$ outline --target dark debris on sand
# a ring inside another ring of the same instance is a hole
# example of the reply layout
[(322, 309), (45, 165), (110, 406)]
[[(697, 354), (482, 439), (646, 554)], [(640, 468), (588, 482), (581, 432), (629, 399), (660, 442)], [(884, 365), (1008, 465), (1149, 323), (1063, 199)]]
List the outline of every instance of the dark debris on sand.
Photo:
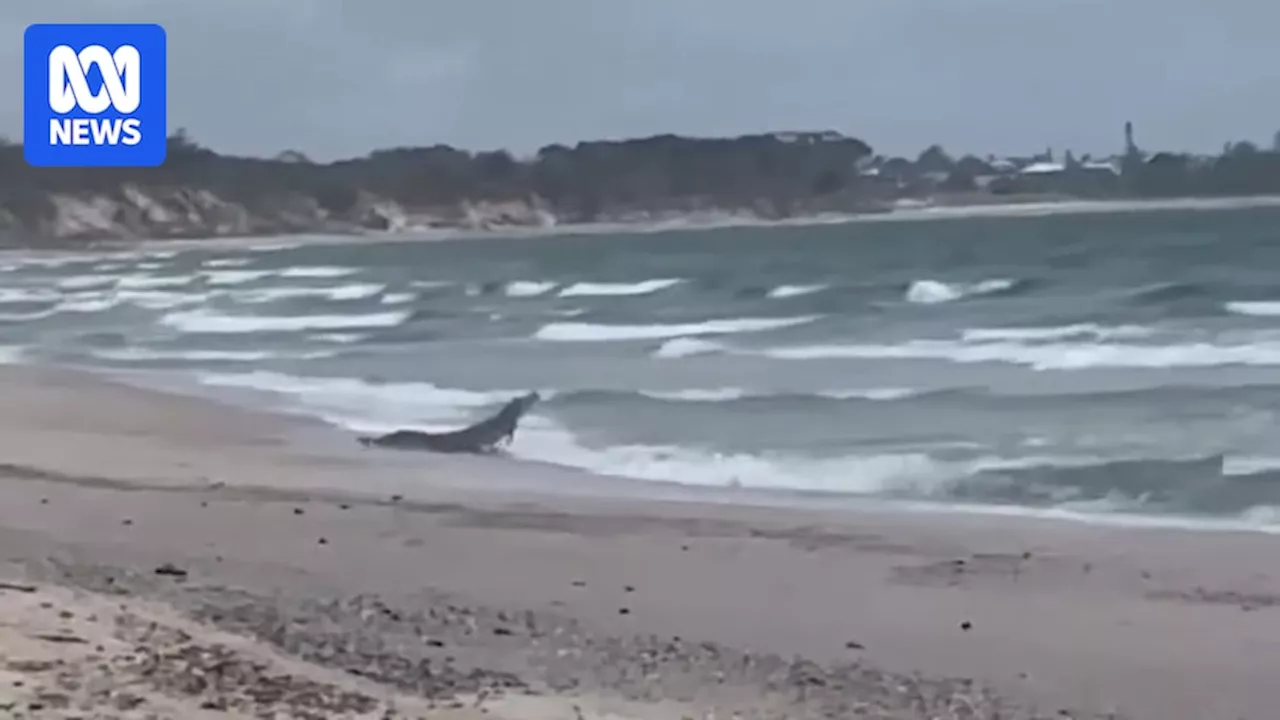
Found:
[(284, 593), (269, 597), (231, 588), (163, 583), (150, 574), (58, 564), (55, 580), (101, 591), (141, 593), (163, 600), (195, 618), (230, 632), (255, 637), (303, 659), (435, 700), (446, 701), (462, 696), (496, 697), (506, 693), (608, 693), (639, 701), (678, 700), (747, 718), (816, 718), (1024, 720), (1107, 718), (1118, 720), (1120, 716), (1037, 711), (1014, 704), (968, 678), (934, 678), (886, 672), (858, 661), (826, 666), (806, 659), (747, 652), (711, 643), (653, 636), (616, 637), (593, 633), (573, 619), (539, 611), (515, 611), (467, 604), (445, 595), (428, 591), (393, 604), (370, 594), (322, 598)]

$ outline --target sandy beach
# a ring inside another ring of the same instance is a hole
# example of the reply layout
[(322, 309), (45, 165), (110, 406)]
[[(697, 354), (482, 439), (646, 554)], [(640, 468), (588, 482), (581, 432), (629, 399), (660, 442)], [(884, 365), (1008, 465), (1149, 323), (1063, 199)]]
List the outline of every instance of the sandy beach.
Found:
[(361, 451), (348, 435), (319, 425), (124, 386), (69, 371), (8, 367), (0, 371), (0, 575), (0, 705), (14, 718), (397, 717), (796, 717), (946, 718), (1119, 717), (1182, 720), (1273, 717), (1275, 669), (1280, 663), (1280, 541), (1270, 535), (1120, 528), (972, 515), (782, 509), (657, 499), (631, 484), (525, 462)]

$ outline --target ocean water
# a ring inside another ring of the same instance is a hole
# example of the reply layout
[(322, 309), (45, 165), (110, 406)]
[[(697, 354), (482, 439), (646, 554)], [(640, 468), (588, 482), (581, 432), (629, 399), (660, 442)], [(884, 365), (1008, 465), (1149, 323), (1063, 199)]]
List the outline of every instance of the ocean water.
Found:
[(492, 411), (514, 394), (536, 388), (548, 396), (518, 432), (513, 455), (653, 482), (882, 499), (1007, 512), (1063, 512), (1081, 516), (1196, 517), (1269, 527), (1280, 521), (1280, 209), (1161, 212), (774, 227), (413, 243), (363, 239), (347, 244), (279, 244), (255, 249), (216, 247), (107, 254), (0, 256), (0, 361), (62, 362), (182, 383), (194, 390), (308, 414), (355, 431), (454, 428)]

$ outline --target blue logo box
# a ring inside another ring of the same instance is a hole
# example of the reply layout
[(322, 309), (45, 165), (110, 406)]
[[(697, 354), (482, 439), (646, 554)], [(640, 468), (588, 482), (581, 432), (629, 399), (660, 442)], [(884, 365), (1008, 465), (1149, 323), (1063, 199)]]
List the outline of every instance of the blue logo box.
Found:
[(167, 150), (167, 38), (164, 28), (157, 24), (32, 24), (24, 34), (23, 73), (24, 154), (29, 165), (51, 167), (137, 167), (162, 165)]

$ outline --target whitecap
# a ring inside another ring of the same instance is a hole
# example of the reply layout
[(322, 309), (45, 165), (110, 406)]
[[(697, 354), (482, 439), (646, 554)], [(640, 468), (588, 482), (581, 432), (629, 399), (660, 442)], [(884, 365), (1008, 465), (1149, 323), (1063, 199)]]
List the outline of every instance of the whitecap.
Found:
[(581, 282), (573, 284), (563, 289), (557, 294), (561, 297), (592, 296), (629, 296), (649, 294), (672, 287), (682, 282), (680, 278), (657, 278), (631, 283), (605, 283)]
[(929, 279), (916, 280), (910, 284), (905, 293), (906, 302), (920, 304), (936, 304), (950, 302), (965, 298), (1007, 291), (1017, 285), (1015, 280), (1003, 278), (996, 278), (973, 283), (950, 283)]
[(662, 343), (652, 354), (654, 358), (675, 359), (722, 352), (725, 348), (721, 344), (700, 338), (678, 337)]
[(802, 296), (820, 292), (828, 288), (828, 285), (822, 284), (811, 284), (807, 285), (781, 285), (771, 289), (767, 294), (767, 297), (775, 299), (782, 299)]
[(195, 279), (195, 275), (175, 276), (143, 275), (128, 275), (120, 277), (117, 282), (117, 288), (148, 289), (170, 287), (180, 287), (188, 285)]
[(201, 373), (197, 381), (206, 386), (244, 389), (284, 396), (289, 409), (357, 430), (368, 431), (410, 427), (425, 429), (443, 429), (467, 418), (474, 409), (506, 402), (523, 390), (494, 390), (478, 391), (438, 387), (426, 382), (374, 383), (350, 377), (306, 377), (266, 371), (256, 371), (248, 373)]
[(905, 359), (940, 360), (961, 363), (1006, 363), (1027, 366), (1037, 370), (1079, 370), (1093, 368), (1138, 368), (1211, 367), (1233, 365), (1271, 366), (1280, 364), (1280, 343), (1232, 345), (1216, 345), (1208, 343), (1157, 345), (1076, 343), (1049, 343), (1034, 345), (1006, 342), (995, 342), (974, 344), (937, 340), (917, 340), (899, 344), (882, 345), (860, 344), (838, 344), (780, 347), (758, 350), (732, 350), (737, 353), (755, 355), (784, 360), (852, 359)]
[(223, 268), (242, 267), (250, 264), (254, 261), (250, 258), (238, 257), (229, 257), (225, 258), (214, 258), (205, 260), (201, 264), (202, 267), (211, 268)]
[(535, 297), (546, 293), (556, 287), (557, 283), (548, 281), (512, 281), (507, 284), (505, 288), (505, 294), (510, 297)]
[(207, 270), (201, 272), (209, 285), (237, 285), (262, 279), (273, 275), (275, 271), (265, 270)]
[(359, 272), (358, 268), (326, 266), (294, 266), (285, 269), (279, 273), (281, 277), (290, 278), (334, 278), (347, 276)]
[(542, 327), (534, 334), (534, 338), (546, 341), (587, 342), (655, 339), (714, 334), (727, 334), (761, 332), (810, 323), (817, 320), (819, 316), (803, 316), (779, 318), (739, 318), (710, 320), (694, 323), (636, 325), (616, 325), (568, 322), (551, 323)]
[(354, 344), (360, 342), (368, 337), (367, 335), (358, 333), (317, 333), (319, 334), (310, 335), (308, 339), (324, 342), (338, 344)]
[(78, 275), (65, 278), (58, 280), (55, 284), (58, 288), (69, 290), (76, 290), (92, 288), (108, 285), (113, 285), (119, 280), (119, 276), (102, 274), (90, 274), (86, 275)]
[(164, 350), (136, 347), (100, 349), (91, 351), (92, 355), (101, 359), (126, 362), (165, 361), (207, 362), (257, 362), (278, 359), (316, 359), (334, 356), (333, 352), (295, 352), (273, 351), (192, 349), (184, 350)]
[(274, 316), (229, 315), (202, 309), (190, 311), (169, 313), (160, 318), (161, 324), (188, 333), (219, 333), (228, 334), (262, 332), (288, 332), (310, 330), (334, 330), (354, 328), (394, 327), (409, 319), (410, 312), (389, 312), (343, 315)]
[(1256, 316), (1269, 317), (1280, 316), (1280, 301), (1235, 301), (1226, 303), (1225, 308), (1229, 313), (1250, 316)]
[(1048, 341), (1082, 337), (1092, 338), (1101, 340), (1148, 337), (1154, 334), (1154, 330), (1146, 327), (1130, 325), (1114, 326), (1105, 326), (1093, 323), (1079, 323), (1063, 326), (984, 328), (965, 329), (962, 333), (962, 339), (967, 342), (1022, 341)]
[(0, 288), (0, 304), (15, 303), (33, 303), (57, 301), (64, 296), (59, 291), (42, 288), (34, 288), (14, 287), (12, 288)]
[(386, 285), (373, 283), (355, 283), (346, 285), (331, 287), (266, 287), (230, 292), (230, 297), (233, 301), (249, 304), (258, 304), (307, 297), (317, 297), (337, 301), (368, 299), (378, 295), (385, 289)]

